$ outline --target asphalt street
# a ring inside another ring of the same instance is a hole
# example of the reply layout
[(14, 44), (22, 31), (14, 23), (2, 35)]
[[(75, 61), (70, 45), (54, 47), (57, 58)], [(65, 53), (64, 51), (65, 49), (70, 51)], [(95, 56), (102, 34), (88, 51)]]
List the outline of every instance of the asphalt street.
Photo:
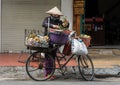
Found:
[(96, 79), (93, 81), (84, 81), (80, 79), (72, 79), (74, 78), (66, 79), (62, 79), (64, 78), (57, 79), (50, 81), (40, 81), (26, 80), (22, 80), (8, 79), (0, 79), (0, 85), (120, 85), (120, 77), (118, 78), (119, 77), (115, 78), (117, 77), (112, 77), (108, 78)]

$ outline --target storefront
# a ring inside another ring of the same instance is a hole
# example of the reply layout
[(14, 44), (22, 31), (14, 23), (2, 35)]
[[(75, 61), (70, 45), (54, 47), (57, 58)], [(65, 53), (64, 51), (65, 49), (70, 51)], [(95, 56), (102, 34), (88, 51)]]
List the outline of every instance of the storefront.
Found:
[(24, 42), (24, 35), (25, 37), (24, 30), (27, 29), (40, 29), (42, 33), (42, 25), (41, 25), (44, 18), (44, 17), (48, 16), (45, 12), (54, 6), (58, 6), (56, 7), (61, 8), (61, 1), (59, 0), (1, 0), (1, 10), (2, 18), (1, 16), (2, 23), (0, 31), (1, 37), (1, 51), (4, 52), (20, 52), (22, 50), (26, 49)]
[[(120, 1), (118, 0), (109, 0), (109, 2), (104, 0), (58, 0), (0, 0), (1, 7), (0, 9), (1, 13), (0, 29), (0, 52), (6, 52), (8, 51), (19, 52), (22, 50), (26, 49), (24, 42), (24, 35), (25, 37), (24, 30), (27, 29), (40, 29), (42, 34), (43, 31), (41, 30), (43, 29), (41, 25), (44, 18), (44, 17), (48, 16), (45, 12), (51, 8), (52, 8), (55, 6), (57, 6), (63, 13), (68, 19), (70, 23), (70, 29), (73, 29), (77, 31), (78, 35), (81, 33), (86, 33), (92, 36), (92, 42), (91, 42), (93, 46), (115, 45), (120, 45), (120, 19), (119, 15), (120, 15), (119, 11), (120, 5)], [(84, 19), (82, 20), (85, 21), (86, 26), (83, 26), (81, 25), (82, 21), (81, 19), (83, 16), (80, 15), (84, 15)], [(78, 5), (77, 3), (78, 1)], [(85, 8), (84, 6), (85, 4)], [(85, 16), (84, 14), (85, 12)]]
[[(48, 17), (48, 14), (44, 13), (55, 6), (57, 6), (69, 20), (70, 22), (70, 27), (72, 30), (72, 10), (72, 0), (0, 0), (1, 6), (1, 20), (0, 18), (2, 24), (0, 26), (1, 26), (0, 31), (0, 52), (19, 52), (26, 49), (24, 42), (24, 38), (25, 34), (24, 33), (25, 29), (37, 29), (41, 30), (41, 35), (43, 31), (42, 25), (42, 22), (47, 15)], [(66, 6), (67, 3), (67, 8)]]
[[(73, 29), (77, 31), (78, 35), (81, 34), (81, 33), (90, 35), (92, 37), (91, 44), (93, 46), (109, 46), (111, 47), (120, 45), (120, 10), (119, 12), (120, 4), (120, 0), (108, 0), (110, 1), (106, 0), (73, 0), (73, 25)], [(78, 10), (76, 11), (74, 11), (77, 7)]]
[(86, 19), (86, 23), (87, 25), (86, 32), (91, 35), (93, 39), (92, 40), (92, 45), (99, 46), (104, 46), (108, 45), (112, 47), (112, 46), (116, 45), (120, 45), (120, 15), (119, 17), (120, 13), (119, 9), (120, 7), (120, 1), (118, 0), (95, 0), (89, 1), (91, 0), (86, 0), (86, 9), (85, 7), (86, 11), (85, 13)]

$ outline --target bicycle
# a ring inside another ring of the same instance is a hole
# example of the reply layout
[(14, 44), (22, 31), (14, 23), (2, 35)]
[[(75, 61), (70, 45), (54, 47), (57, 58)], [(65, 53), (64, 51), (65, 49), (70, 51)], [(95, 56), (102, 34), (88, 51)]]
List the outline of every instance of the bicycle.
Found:
[[(94, 76), (94, 68), (93, 63), (91, 59), (88, 55), (79, 55), (71, 54), (71, 55), (68, 60), (65, 60), (67, 61), (63, 64), (60, 63), (60, 62), (63, 58), (64, 60), (66, 56), (63, 54), (62, 53), (60, 54), (61, 56), (56, 55), (56, 59), (52, 59), (54, 58), (50, 55), (50, 53), (53, 49), (57, 49), (61, 46), (57, 45), (53, 48), (41, 48), (41, 49), (38, 47), (30, 47), (30, 48), (38, 51), (32, 53), (28, 58), (26, 62), (26, 71), (30, 78), (31, 78), (36, 81), (41, 81), (48, 80), (54, 73), (56, 69), (58, 69), (63, 76), (66, 70), (66, 65), (73, 57), (77, 57), (78, 66), (79, 72), (83, 78), (83, 79), (88, 81), (93, 80)], [(45, 77), (44, 71), (46, 70), (44, 69), (52, 69), (51, 74), (50, 72), (49, 76)], [(52, 65), (47, 65), (46, 67), (45, 62), (48, 57), (48, 60), (49, 58), (52, 62)], [(57, 62), (59, 66), (57, 67), (56, 66), (56, 62)], [(45, 59), (45, 55), (47, 52), (47, 58), (46, 57)]]
[[(63, 42), (62, 44), (58, 44), (54, 43), (52, 48), (35, 47), (29, 46), (29, 49), (34, 50), (36, 51), (34, 52), (32, 52), (30, 56), (28, 58), (26, 62), (26, 71), (30, 78), (36, 81), (41, 81), (48, 80), (54, 73), (57, 68), (61, 74), (64, 75), (66, 71), (66, 66), (73, 57), (76, 57), (77, 59), (78, 66), (79, 72), (83, 78), (84, 80), (89, 81), (94, 79), (94, 66), (92, 61), (90, 57), (88, 56), (90, 55), (80, 55), (72, 54), (72, 52), (70, 56), (67, 60), (66, 58), (67, 56), (60, 52), (59, 49), (62, 46)], [(56, 56), (55, 59), (52, 57), (51, 53), (53, 50), (57, 50)], [(45, 72), (47, 69), (51, 69), (51, 71), (50, 71), (48, 76), (46, 78), (45, 73)], [(75, 37), (75, 32), (71, 33), (69, 37), (71, 38), (69, 39), (72, 39), (74, 35)], [(49, 60), (51, 62), (50, 64), (45, 62)], [(64, 59), (66, 61), (63, 63), (60, 62)], [(68, 36), (64, 37), (65, 38)], [(58, 54), (59, 52), (59, 56)]]

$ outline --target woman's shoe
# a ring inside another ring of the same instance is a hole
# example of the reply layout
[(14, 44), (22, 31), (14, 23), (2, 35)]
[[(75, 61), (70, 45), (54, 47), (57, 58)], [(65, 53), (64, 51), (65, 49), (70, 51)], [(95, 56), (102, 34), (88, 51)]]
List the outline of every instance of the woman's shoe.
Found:
[[(47, 80), (52, 80), (56, 78), (56, 76), (52, 75), (54, 76), (52, 76)], [(47, 75), (46, 77), (45, 75), (45, 79), (46, 79), (51, 75)]]
[(53, 75), (53, 76), (50, 77), (49, 80), (53, 80), (57, 77)]

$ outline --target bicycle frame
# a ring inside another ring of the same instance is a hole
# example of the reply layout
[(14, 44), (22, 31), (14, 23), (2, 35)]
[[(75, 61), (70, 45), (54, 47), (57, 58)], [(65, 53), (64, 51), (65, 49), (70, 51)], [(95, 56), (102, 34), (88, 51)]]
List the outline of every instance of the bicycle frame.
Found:
[[(58, 64), (60, 68), (61, 69), (67, 65), (69, 61), (73, 58), (74, 54), (71, 54), (69, 58), (66, 60), (66, 56), (64, 54), (63, 56), (61, 52), (62, 57), (60, 57), (56, 56), (56, 59)], [(62, 64), (59, 62), (63, 59), (65, 59), (65, 63), (63, 64)]]

